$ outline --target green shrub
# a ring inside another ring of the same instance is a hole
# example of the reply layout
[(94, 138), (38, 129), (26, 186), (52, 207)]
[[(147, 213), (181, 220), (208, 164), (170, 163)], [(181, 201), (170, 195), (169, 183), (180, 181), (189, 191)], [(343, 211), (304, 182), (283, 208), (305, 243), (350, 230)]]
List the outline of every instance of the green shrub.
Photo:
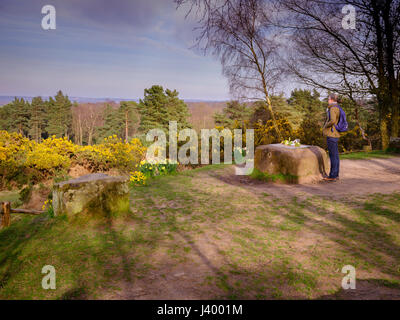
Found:
[(315, 145), (326, 149), (327, 145), (326, 144), (326, 139), (323, 135), (322, 130), (322, 126), (321, 122), (314, 118), (307, 118), (302, 121), (299, 127), (299, 129), (295, 131), (294, 137), (300, 139), (301, 144), (310, 145)]
[(20, 196), (20, 200), (23, 202), (21, 203), (26, 203), (30, 200), (32, 193), (33, 189), (33, 185), (31, 184), (29, 184), (21, 190), (19, 194)]

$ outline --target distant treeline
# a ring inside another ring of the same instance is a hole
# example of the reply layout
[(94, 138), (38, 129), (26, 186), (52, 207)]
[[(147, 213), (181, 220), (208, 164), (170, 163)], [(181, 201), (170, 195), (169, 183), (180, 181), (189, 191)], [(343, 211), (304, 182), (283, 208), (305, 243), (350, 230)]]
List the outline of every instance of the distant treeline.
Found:
[[(93, 103), (73, 103), (60, 91), (54, 96), (45, 101), (40, 97), (33, 98), (31, 102), (16, 98), (10, 103), (0, 108), (0, 129), (19, 133), (38, 142), (50, 136), (66, 137), (80, 145), (91, 145), (101, 142), (104, 138), (114, 135), (127, 141), (135, 136), (143, 140), (149, 129), (160, 128), (167, 131), (170, 120), (178, 121), (179, 129), (189, 127), (198, 130), (217, 127), (233, 128), (256, 128), (256, 144), (276, 142), (277, 136), (269, 126), (270, 115), (263, 101), (242, 103), (237, 101), (223, 102), (185, 102), (177, 97), (179, 93), (156, 85), (144, 90), (144, 97), (137, 102), (132, 101)], [(304, 143), (324, 146), (324, 141), (320, 130), (325, 118), (326, 101), (322, 101), (319, 93), (315, 90), (294, 89), (288, 99), (282, 95), (271, 96), (271, 101), (281, 120), (283, 132), (293, 138), (301, 138)], [(353, 134), (354, 143), (347, 142), (343, 149), (355, 149), (365, 144), (375, 144), (379, 130), (375, 110), (376, 104), (372, 100), (356, 104), (343, 98), (342, 106), (346, 110)]]
[[(322, 100), (320, 94), (315, 90), (294, 89), (289, 98), (285, 98), (283, 94), (270, 96), (271, 103), (276, 114), (277, 125), (284, 138), (299, 138), (303, 144), (316, 145), (326, 148), (326, 140), (322, 133), (322, 127), (326, 118), (326, 109), (328, 105), (326, 99)], [(237, 101), (230, 101), (222, 111), (214, 114), (214, 122), (217, 127), (234, 129), (239, 128), (244, 129), (253, 128), (255, 135), (255, 145), (267, 144), (280, 142), (280, 138), (273, 124), (271, 113), (263, 100), (249, 103), (241, 103)], [(342, 135), (340, 142), (340, 151), (360, 150), (365, 146), (379, 148), (379, 119), (376, 115), (377, 103), (372, 100), (359, 101), (355, 102), (345, 97), (340, 97), (340, 104), (346, 112), (349, 125), (349, 131)]]
[(176, 90), (172, 91), (156, 85), (144, 90), (144, 98), (140, 99), (139, 103), (132, 101), (123, 101), (118, 104), (114, 102), (96, 103), (72, 103), (69, 98), (60, 91), (54, 96), (45, 101), (40, 97), (36, 97), (30, 102), (21, 98), (16, 98), (10, 103), (0, 107), (0, 129), (12, 132), (17, 132), (38, 142), (50, 136), (65, 137), (81, 145), (91, 145), (97, 143), (106, 137), (114, 135), (126, 140), (145, 134), (149, 129), (157, 128), (167, 129), (170, 120), (178, 121), (181, 126), (190, 127), (188, 120), (190, 115), (186, 104), (179, 98)]

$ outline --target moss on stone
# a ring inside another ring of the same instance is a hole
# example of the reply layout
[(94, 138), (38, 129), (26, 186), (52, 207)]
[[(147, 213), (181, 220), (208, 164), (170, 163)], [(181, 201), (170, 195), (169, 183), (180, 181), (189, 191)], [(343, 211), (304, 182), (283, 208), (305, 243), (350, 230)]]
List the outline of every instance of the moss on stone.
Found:
[(283, 173), (277, 174), (272, 174), (264, 173), (259, 170), (255, 168), (250, 176), (251, 178), (267, 182), (274, 182), (293, 183), (297, 183), (298, 181), (298, 176), (293, 175), (289, 174), (281, 174)]
[(101, 174), (88, 175), (72, 180), (55, 185), (53, 192), (53, 204), (56, 216), (64, 214), (71, 216), (82, 214), (93, 216), (111, 217), (117, 215), (129, 212), (129, 191), (128, 182), (125, 177), (113, 177)]

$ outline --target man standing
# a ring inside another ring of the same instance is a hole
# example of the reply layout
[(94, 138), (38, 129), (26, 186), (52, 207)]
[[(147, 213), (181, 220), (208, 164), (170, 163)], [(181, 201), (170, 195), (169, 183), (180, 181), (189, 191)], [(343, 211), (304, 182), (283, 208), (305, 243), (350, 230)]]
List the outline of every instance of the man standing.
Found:
[(331, 93), (328, 97), (327, 119), (323, 128), (323, 133), (327, 138), (327, 143), (329, 154), (331, 167), (329, 176), (323, 179), (326, 181), (337, 181), (339, 178), (339, 170), (340, 164), (338, 146), (338, 142), (341, 134), (337, 131), (336, 126), (339, 122), (340, 112), (339, 106), (337, 101), (338, 99), (338, 95)]

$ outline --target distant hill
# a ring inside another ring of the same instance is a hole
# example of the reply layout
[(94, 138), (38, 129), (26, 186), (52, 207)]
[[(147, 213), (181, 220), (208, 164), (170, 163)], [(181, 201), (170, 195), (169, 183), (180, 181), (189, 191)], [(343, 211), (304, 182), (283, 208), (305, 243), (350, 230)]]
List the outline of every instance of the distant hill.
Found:
[[(70, 96), (69, 95), (69, 99), (74, 102), (81, 103), (90, 103), (109, 102), (114, 101), (112, 102), (130, 101), (134, 101), (139, 102), (138, 98), (127, 99), (123, 98), (109, 98), (111, 97), (103, 98), (78, 97)], [(20, 98), (24, 98), (22, 99), (29, 101), (30, 103), (33, 97), (31, 96), (0, 96), (0, 106), (3, 105), (10, 103), (15, 97)], [(224, 101), (216, 101), (196, 99), (185, 99), (183, 100), (187, 103), (208, 103), (213, 104), (224, 103)], [(47, 100), (50, 96), (42, 96), (43, 99)]]
[[(226, 105), (226, 101), (210, 101), (198, 99), (183, 99), (188, 106), (190, 116), (189, 120), (195, 130), (199, 132), (202, 129), (209, 129), (215, 127), (214, 119), (213, 115), (217, 112), (221, 112)], [(84, 108), (93, 105), (103, 109), (108, 102), (115, 107), (117, 107), (121, 101), (134, 101), (139, 102), (139, 99), (104, 98), (71, 97), (68, 98), (73, 102), (77, 102), (80, 108)], [(14, 100), (14, 96), (0, 96), (0, 107), (9, 103)], [(22, 98), (27, 101), (31, 102), (33, 97), (29, 96), (16, 96), (18, 98)], [(42, 96), (43, 99), (47, 100), (49, 96)]]
[[(69, 99), (74, 102), (81, 103), (93, 103), (104, 102), (108, 102), (115, 101), (113, 102), (130, 101), (139, 101), (139, 99), (134, 99), (112, 98), (99, 98), (79, 97), (69, 96)], [(14, 100), (15, 97), (20, 98), (24, 98), (22, 99), (29, 101), (30, 103), (33, 97), (31, 96), (0, 96), (0, 105), (4, 105), (9, 103)], [(50, 96), (42, 96), (43, 99), (47, 100)]]

